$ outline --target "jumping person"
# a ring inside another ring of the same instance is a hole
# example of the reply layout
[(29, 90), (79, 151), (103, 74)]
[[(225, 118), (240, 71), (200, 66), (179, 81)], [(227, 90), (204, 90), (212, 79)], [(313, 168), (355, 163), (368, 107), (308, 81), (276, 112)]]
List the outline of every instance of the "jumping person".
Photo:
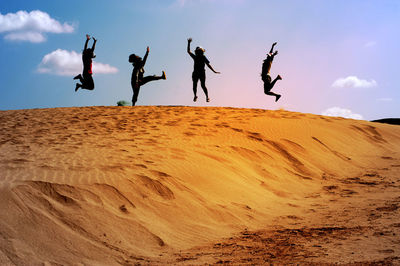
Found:
[(144, 70), (144, 66), (146, 62), (149, 52), (149, 47), (147, 47), (146, 53), (143, 59), (135, 54), (131, 54), (129, 57), (129, 62), (132, 63), (133, 67), (132, 75), (131, 80), (131, 85), (133, 90), (132, 105), (133, 107), (136, 104), (140, 89), (140, 87), (148, 82), (156, 80), (164, 79), (165, 80), (166, 79), (166, 75), (164, 71), (162, 71), (162, 75), (160, 76), (152, 75), (154, 76), (143, 76), (145, 71)]
[(190, 45), (192, 41), (191, 37), (188, 39), (187, 50), (188, 54), (193, 58), (194, 62), (194, 70), (192, 74), (193, 86), (194, 97), (193, 101), (196, 102), (198, 97), (197, 96), (197, 84), (199, 79), (201, 83), (201, 86), (206, 96), (206, 101), (209, 103), (210, 99), (208, 95), (208, 91), (205, 84), (206, 77), (205, 72), (205, 65), (207, 65), (214, 73), (219, 74), (221, 73), (216, 71), (215, 71), (210, 64), (209, 60), (204, 56), (205, 49), (198, 47), (195, 50), (195, 54), (193, 54), (190, 50)]
[(279, 75), (271, 82), (272, 79), (270, 75), (270, 71), (272, 63), (274, 58), (278, 53), (278, 51), (273, 52), (274, 46), (278, 43), (274, 42), (276, 43), (273, 43), (270, 51), (267, 55), (267, 57), (264, 61), (262, 67), (262, 71), (261, 76), (264, 83), (264, 93), (268, 95), (274, 96), (276, 97), (275, 102), (277, 102), (281, 96), (281, 95), (271, 92), (271, 91), (275, 84), (277, 80), (281, 80), (282, 79), (280, 75)]
[(82, 84), (78, 83), (76, 85), (75, 91), (78, 91), (79, 88), (90, 90), (94, 90), (94, 82), (92, 76), (92, 59), (96, 57), (94, 53), (95, 47), (97, 41), (93, 36), (92, 38), (94, 42), (92, 48), (87, 48), (88, 43), (90, 39), (90, 35), (86, 34), (86, 39), (83, 52), (82, 53), (83, 69), (83, 73), (78, 75), (74, 77), (74, 80), (79, 79), (81, 83)]

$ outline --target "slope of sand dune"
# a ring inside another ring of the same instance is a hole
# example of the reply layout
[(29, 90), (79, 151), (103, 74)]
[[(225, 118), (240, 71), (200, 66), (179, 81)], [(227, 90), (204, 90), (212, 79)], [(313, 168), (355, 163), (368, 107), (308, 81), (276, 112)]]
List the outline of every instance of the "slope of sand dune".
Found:
[(73, 264), (95, 265), (134, 264), (173, 264), (236, 263), (262, 264), (266, 262), (289, 263), (400, 263), (400, 126), (282, 111), (271, 111), (252, 109), (175, 107), (149, 107), (93, 107), (0, 111), (0, 265)]

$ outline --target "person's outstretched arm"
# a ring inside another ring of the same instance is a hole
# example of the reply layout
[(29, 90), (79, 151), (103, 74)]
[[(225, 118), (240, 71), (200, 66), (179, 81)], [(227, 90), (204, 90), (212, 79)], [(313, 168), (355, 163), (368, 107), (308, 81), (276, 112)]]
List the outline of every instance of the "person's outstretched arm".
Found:
[(274, 42), (272, 45), (272, 46), (270, 50), (271, 55), (273, 52), (274, 47), (277, 43), (278, 42)]
[(86, 39), (84, 47), (84, 50), (88, 49), (87, 48), (88, 42), (90, 39), (90, 35), (86, 34)]
[(143, 67), (145, 65), (149, 52), (149, 47), (147, 47), (145, 56), (144, 57), (142, 63), (143, 61)]
[(190, 51), (190, 45), (192, 41), (192, 38), (189, 38), (188, 40), (187, 49), (187, 53), (193, 58), (194, 58), (194, 54)]
[(96, 40), (93, 36), (92, 38), (94, 41), (92, 46), (92, 50), (94, 53), (96, 42), (97, 42), (97, 38)]
[(220, 72), (215, 71), (212, 66), (208, 63), (205, 64), (215, 73), (218, 74), (220, 74)]

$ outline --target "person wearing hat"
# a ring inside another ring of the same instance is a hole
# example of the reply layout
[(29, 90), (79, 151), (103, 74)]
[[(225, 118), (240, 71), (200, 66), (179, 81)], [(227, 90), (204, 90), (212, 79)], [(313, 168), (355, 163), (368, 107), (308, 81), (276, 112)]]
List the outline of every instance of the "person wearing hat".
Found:
[(195, 50), (195, 54), (193, 54), (190, 50), (190, 45), (192, 41), (191, 37), (188, 39), (187, 50), (188, 54), (191, 56), (194, 61), (194, 69), (192, 74), (193, 86), (194, 97), (193, 101), (196, 102), (198, 97), (197, 96), (197, 84), (200, 79), (201, 86), (206, 96), (206, 101), (209, 103), (210, 99), (208, 95), (208, 91), (205, 84), (206, 79), (205, 70), (205, 65), (207, 65), (214, 73), (219, 74), (221, 73), (216, 71), (215, 71), (212, 66), (211, 67), (209, 60), (205, 57), (204, 53), (205, 51), (206, 50), (201, 47), (197, 47)]
[(261, 76), (264, 83), (264, 93), (268, 95), (274, 96), (276, 97), (275, 102), (277, 102), (281, 96), (281, 95), (275, 93), (271, 91), (275, 84), (277, 80), (281, 80), (282, 78), (279, 74), (272, 82), (272, 79), (270, 75), (270, 71), (272, 63), (274, 58), (278, 53), (278, 51), (273, 52), (274, 46), (278, 43), (274, 42), (276, 43), (273, 43), (270, 51), (267, 55), (267, 57), (264, 61), (262, 67), (262, 71)]
[(82, 53), (83, 69), (83, 73), (78, 75), (73, 78), (74, 80), (79, 79), (81, 83), (76, 83), (75, 92), (80, 88), (89, 90), (93, 90), (94, 88), (94, 82), (92, 76), (92, 59), (96, 57), (94, 53), (95, 47), (97, 41), (93, 36), (92, 38), (94, 42), (93, 43), (92, 48), (87, 48), (88, 43), (90, 39), (90, 35), (86, 34), (86, 39), (83, 52)]
[(166, 75), (164, 71), (162, 71), (162, 75), (160, 76), (153, 75), (151, 76), (145, 76), (144, 78), (144, 66), (146, 62), (149, 52), (149, 47), (147, 47), (146, 53), (143, 59), (139, 56), (132, 54), (129, 57), (129, 62), (132, 63), (133, 67), (132, 75), (131, 80), (131, 85), (133, 90), (132, 105), (133, 107), (136, 104), (140, 89), (140, 87), (148, 82), (156, 80), (164, 79), (165, 80), (166, 79)]

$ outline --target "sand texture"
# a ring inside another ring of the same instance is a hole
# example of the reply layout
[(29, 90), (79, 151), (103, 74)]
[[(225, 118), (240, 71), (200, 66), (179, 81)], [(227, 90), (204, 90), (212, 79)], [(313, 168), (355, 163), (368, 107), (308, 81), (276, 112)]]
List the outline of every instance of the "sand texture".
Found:
[(400, 126), (284, 111), (272, 111), (253, 109), (139, 106), (135, 107), (90, 107), (0, 111), (0, 265), (98, 265), (237, 264), (293, 263), (306, 264), (337, 263), (364, 264), (400, 264)]

